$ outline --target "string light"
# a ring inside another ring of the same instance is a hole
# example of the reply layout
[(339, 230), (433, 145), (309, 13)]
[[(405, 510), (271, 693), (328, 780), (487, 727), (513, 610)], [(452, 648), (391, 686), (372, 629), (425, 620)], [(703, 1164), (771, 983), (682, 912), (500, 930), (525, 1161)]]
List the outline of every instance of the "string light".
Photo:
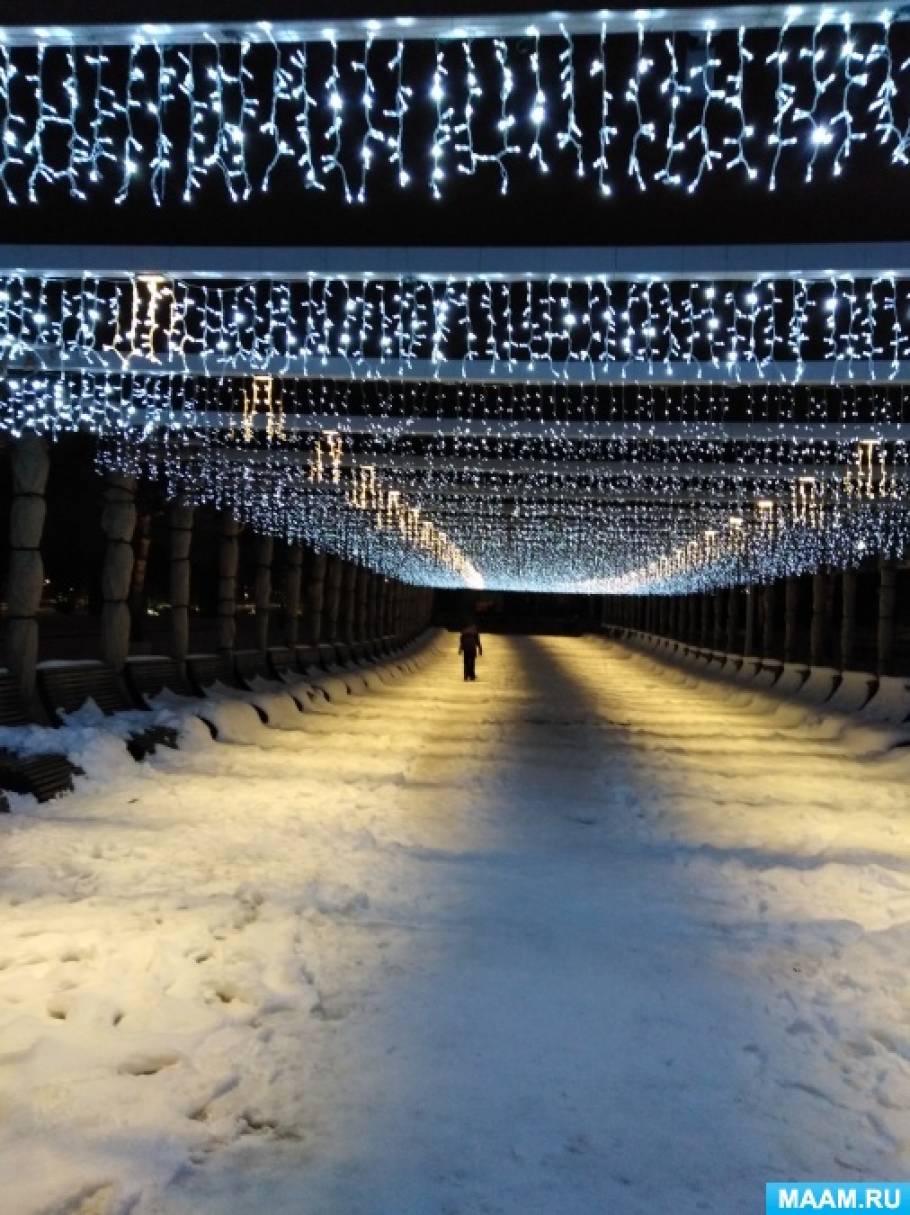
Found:
[(0, 419), (13, 435), (27, 427), (53, 436), (84, 429), (98, 436), (102, 464), (154, 477), (195, 502), (228, 507), (261, 530), (361, 558), (389, 573), (405, 570), (410, 581), (435, 584), (635, 593), (702, 589), (814, 568), (814, 562), (851, 563), (870, 553), (901, 553), (907, 548), (910, 471), (904, 439), (904, 388), (787, 386), (736, 388), (695, 384), (676, 388), (579, 389), (565, 385), (446, 385), (168, 375), (38, 371), (11, 375), (3, 387)]
[(494, 169), (499, 190), (506, 194), (517, 174), (526, 189), (527, 170), (545, 175), (558, 164), (607, 196), (629, 183), (643, 190), (656, 185), (693, 192), (712, 174), (730, 173), (775, 189), (779, 183), (844, 176), (861, 144), (877, 155), (879, 166), (906, 167), (910, 142), (907, 18), (860, 2), (850, 15), (819, 7), (736, 8), (736, 26), (722, 29), (723, 13), (700, 10), (533, 17), (519, 32), (515, 18), (483, 19), (471, 37), (457, 21), (339, 22), (337, 29), (263, 22), (231, 31), (192, 25), (149, 28), (0, 29), (0, 186), (9, 202), (35, 202), (61, 186), (75, 199), (108, 196), (121, 204), (145, 191), (158, 206), (173, 198), (191, 202), (214, 182), (237, 204), (274, 186), (331, 191), (348, 203), (365, 203), (371, 185), (423, 186), (439, 199), (456, 179)]
[(331, 364), (351, 378), (387, 377), (410, 371), (432, 376), (525, 379), (660, 377), (672, 381), (759, 378), (800, 382), (808, 366), (823, 367), (830, 382), (898, 378), (910, 357), (910, 279), (891, 276), (770, 279), (743, 282), (625, 281), (605, 278), (494, 281), (483, 277), (378, 281), (370, 278), (220, 281), (184, 279), (168, 282), (157, 276), (67, 279), (12, 276), (0, 281), (0, 350), (9, 364), (132, 369), (136, 367), (222, 372), (319, 375)]

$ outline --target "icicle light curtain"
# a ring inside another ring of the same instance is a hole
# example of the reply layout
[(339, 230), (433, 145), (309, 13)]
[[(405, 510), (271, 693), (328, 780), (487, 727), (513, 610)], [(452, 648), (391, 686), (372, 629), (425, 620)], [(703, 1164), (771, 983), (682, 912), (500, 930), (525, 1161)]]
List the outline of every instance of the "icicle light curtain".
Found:
[(195, 198), (215, 187), (237, 203), (270, 189), (328, 191), (349, 203), (364, 203), (374, 187), (419, 190), (439, 199), (462, 177), (481, 177), (505, 194), (515, 173), (573, 172), (600, 195), (662, 187), (694, 192), (712, 173), (733, 176), (774, 189), (779, 182), (819, 180), (848, 173), (858, 160), (884, 169), (906, 170), (910, 145), (910, 37), (906, 13), (861, 3), (844, 9), (822, 6), (752, 6), (446, 20), (421, 18), (232, 26), (212, 24), (0, 28), (0, 189), (10, 202), (37, 202), (59, 187), (78, 199), (151, 197), (158, 204)]

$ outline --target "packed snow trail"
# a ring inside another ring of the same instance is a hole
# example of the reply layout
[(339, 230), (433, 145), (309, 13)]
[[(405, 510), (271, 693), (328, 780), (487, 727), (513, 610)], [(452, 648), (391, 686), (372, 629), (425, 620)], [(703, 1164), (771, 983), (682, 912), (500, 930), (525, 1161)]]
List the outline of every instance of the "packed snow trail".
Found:
[(91, 772), (75, 794), (43, 808), (22, 797), (0, 827), (0, 1207), (5, 1215), (595, 1215), (759, 1211), (766, 1179), (907, 1176), (910, 1133), (910, 867), (905, 750), (876, 759), (829, 724), (774, 725), (763, 697), (731, 703), (724, 688), (688, 680), (597, 639), (487, 639), (477, 684), (464, 683), (449, 636), (415, 675), (279, 730), (250, 724), (246, 743), (213, 743), (200, 731), (140, 766), (100, 733), (83, 760)]

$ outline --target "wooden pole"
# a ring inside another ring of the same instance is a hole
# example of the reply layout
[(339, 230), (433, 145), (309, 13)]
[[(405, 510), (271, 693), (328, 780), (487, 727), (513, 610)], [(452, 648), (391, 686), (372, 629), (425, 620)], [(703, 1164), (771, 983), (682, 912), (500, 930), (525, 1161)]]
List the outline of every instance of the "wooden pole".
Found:
[(219, 557), (218, 608), (218, 646), (220, 651), (228, 653), (233, 651), (236, 639), (236, 601), (239, 558), (239, 538), (243, 525), (225, 512), (222, 518), (222, 530)]
[(49, 470), (49, 460), (46, 441), (37, 434), (26, 432), (13, 443), (11, 451), (12, 495), (9, 529), (10, 550), (8, 572), (5, 647), (6, 663), (29, 707), (34, 704), (39, 635), (38, 616), (44, 584), (44, 566), (40, 547), (46, 518), (46, 502), (45, 493)]
[(189, 612), (191, 581), (191, 565), (190, 556), (194, 516), (194, 508), (175, 500), (168, 509), (168, 521), (170, 546), (170, 568), (169, 573), (171, 609), (170, 650), (172, 657), (181, 662), (185, 660), (189, 651)]
[(106, 478), (101, 524), (106, 541), (101, 581), (102, 595), (102, 613), (101, 646), (103, 660), (116, 671), (122, 671), (129, 652), (130, 630), (130, 612), (128, 604), (133, 569), (134, 555), (132, 542), (136, 524), (136, 479), (109, 473)]

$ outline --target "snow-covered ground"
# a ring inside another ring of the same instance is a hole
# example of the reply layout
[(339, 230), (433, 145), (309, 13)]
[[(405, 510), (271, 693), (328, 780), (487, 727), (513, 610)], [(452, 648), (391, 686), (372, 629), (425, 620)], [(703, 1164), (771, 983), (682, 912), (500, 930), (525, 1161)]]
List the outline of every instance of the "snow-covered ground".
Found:
[(0, 1207), (4, 1215), (589, 1215), (759, 1211), (766, 1179), (906, 1176), (910, 1168), (910, 848), (907, 750), (874, 756), (875, 737), (768, 711), (768, 700), (689, 680), (596, 639), (489, 639), (476, 684), (462, 683), (451, 637), (415, 673), (336, 707), (281, 717), (285, 730), (238, 717), (230, 744), (192, 727), (182, 748), (136, 766), (115, 737), (86, 730), (80, 755), (89, 772), (74, 795), (42, 808), (21, 797), (0, 827)]

